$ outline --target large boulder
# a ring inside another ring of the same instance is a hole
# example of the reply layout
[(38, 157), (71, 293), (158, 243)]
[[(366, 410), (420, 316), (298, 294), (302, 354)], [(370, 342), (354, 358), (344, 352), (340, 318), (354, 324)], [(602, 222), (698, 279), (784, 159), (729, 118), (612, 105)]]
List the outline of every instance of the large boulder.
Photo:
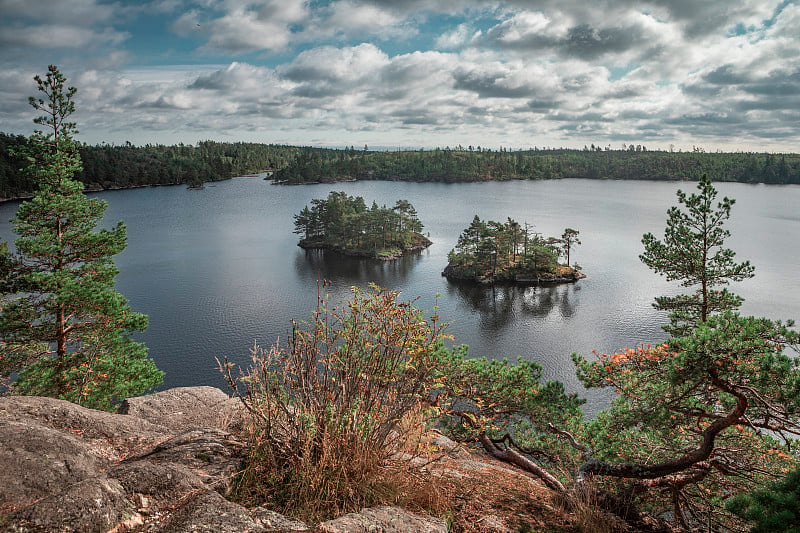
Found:
[(242, 406), (238, 399), (231, 398), (220, 389), (208, 386), (198, 386), (196, 387), (182, 387), (170, 389), (149, 395), (126, 399), (119, 408), (120, 414), (127, 414), (176, 431), (182, 431), (205, 428), (227, 429), (242, 422)]
[[(0, 398), (0, 514), (4, 515), (1, 529), (19, 532), (196, 531), (266, 531), (247, 509), (224, 499), (242, 465), (241, 446), (219, 423), (219, 414), (232, 404), (222, 391), (208, 387), (182, 389), (127, 401), (129, 409), (143, 416), (110, 413), (88, 409), (68, 402), (49, 398), (13, 396)], [(158, 414), (158, 405), (166, 411)]]
[(447, 533), (447, 526), (441, 519), (415, 514), (396, 507), (386, 506), (367, 508), (358, 513), (351, 513), (323, 523), (318, 526), (317, 530), (324, 533)]

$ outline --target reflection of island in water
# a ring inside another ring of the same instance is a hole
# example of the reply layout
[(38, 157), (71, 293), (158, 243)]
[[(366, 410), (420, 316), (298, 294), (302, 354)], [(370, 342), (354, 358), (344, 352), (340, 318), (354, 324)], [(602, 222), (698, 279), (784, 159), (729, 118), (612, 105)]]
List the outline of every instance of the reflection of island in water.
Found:
[(295, 257), (295, 269), (299, 277), (307, 279), (324, 279), (335, 282), (340, 281), (349, 284), (357, 284), (366, 280), (371, 281), (383, 286), (395, 285), (397, 281), (403, 281), (422, 258), (421, 254), (404, 255), (393, 260), (387, 261), (346, 256), (329, 250), (305, 250), (299, 252)]
[(495, 331), (503, 329), (514, 317), (529, 315), (539, 318), (548, 317), (555, 309), (563, 319), (574, 315), (579, 301), (580, 286), (575, 284), (542, 286), (497, 285), (493, 286), (479, 285), (469, 282), (452, 282), (448, 283), (448, 293), (457, 295), (472, 308), (480, 313), (482, 325)]

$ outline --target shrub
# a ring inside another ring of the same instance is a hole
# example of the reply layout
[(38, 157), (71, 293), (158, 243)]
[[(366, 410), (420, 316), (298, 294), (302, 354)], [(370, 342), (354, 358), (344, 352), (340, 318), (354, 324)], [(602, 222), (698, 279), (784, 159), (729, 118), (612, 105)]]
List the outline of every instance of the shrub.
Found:
[(250, 450), (247, 465), (238, 483), (238, 498), (251, 503), (265, 503), (284, 513), (315, 520), (377, 503), (396, 503), (404, 482), (391, 472), (402, 473), (404, 467), (389, 460), (407, 447), (419, 424), (403, 423), (413, 416), (418, 416), (436, 386), (437, 360), (442, 349), (443, 329), (435, 315), (426, 321), (411, 302), (398, 302), (399, 293), (372, 286), (366, 293), (354, 287), (352, 300), (340, 308), (331, 310), (323, 297), (308, 322), (293, 322), (285, 348), (277, 344), (266, 350), (254, 345), (251, 368), (236, 379), (232, 375), (233, 365), (226, 360), (221, 366), (228, 384), (241, 399), (252, 417), (245, 431)]

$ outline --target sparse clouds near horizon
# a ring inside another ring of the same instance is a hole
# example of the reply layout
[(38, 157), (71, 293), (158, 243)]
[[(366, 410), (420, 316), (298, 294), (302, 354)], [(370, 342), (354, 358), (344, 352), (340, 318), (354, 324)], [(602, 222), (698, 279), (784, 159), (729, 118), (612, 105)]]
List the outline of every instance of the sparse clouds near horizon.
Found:
[(800, 151), (800, 6), (796, 0), (671, 0), (591, 2), (559, 1), (391, 0), (151, 0), (0, 0), (0, 131), (28, 134), (34, 127), (26, 99), (36, 91), (32, 77), (45, 71), (47, 64), (57, 64), (77, 88), (79, 139), (91, 143), (191, 143), (204, 139), (327, 146), (356, 145), (422, 147), (465, 145), (526, 147), (643, 144), (652, 149), (670, 147), (757, 151)]

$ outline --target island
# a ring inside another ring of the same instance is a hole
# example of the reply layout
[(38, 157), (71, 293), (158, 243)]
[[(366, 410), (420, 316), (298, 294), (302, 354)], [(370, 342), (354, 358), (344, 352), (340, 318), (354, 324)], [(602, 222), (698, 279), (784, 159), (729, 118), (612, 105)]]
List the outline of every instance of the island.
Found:
[(315, 199), (294, 216), (295, 228), (294, 232), (302, 236), (298, 244), (301, 248), (330, 250), (346, 255), (387, 260), (395, 259), (405, 254), (421, 251), (433, 243), (421, 233), (423, 226), (412, 204), (406, 200), (398, 200), (394, 207), (379, 206), (375, 202), (368, 208), (363, 198), (350, 196), (343, 192), (331, 192), (326, 199)]
[[(462, 232), (455, 247), (448, 254), (448, 265), (441, 274), (451, 280), (466, 280), (482, 284), (507, 283), (531, 285), (574, 282), (585, 277), (577, 264), (569, 266), (571, 250), (580, 243), (577, 230), (566, 228), (560, 238), (544, 238), (527, 224), (520, 224), (509, 217), (506, 222), (483, 221), (476, 215), (469, 227)], [(567, 263), (561, 265), (558, 261), (563, 254)]]

